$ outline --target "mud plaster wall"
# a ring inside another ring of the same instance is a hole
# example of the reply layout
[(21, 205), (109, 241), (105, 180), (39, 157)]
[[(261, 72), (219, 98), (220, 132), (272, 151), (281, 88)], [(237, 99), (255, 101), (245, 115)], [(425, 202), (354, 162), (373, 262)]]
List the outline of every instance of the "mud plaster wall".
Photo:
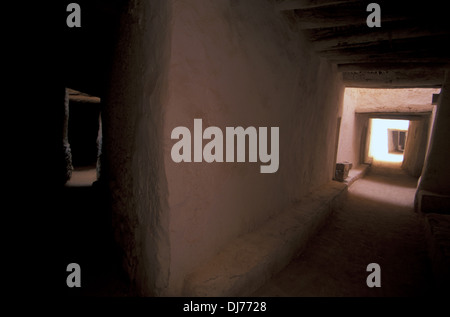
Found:
[[(171, 1), (171, 47), (168, 83), (168, 98), (164, 108), (164, 166), (167, 179), (170, 241), (170, 276), (168, 286), (160, 295), (179, 295), (186, 275), (214, 255), (231, 240), (252, 230), (313, 189), (331, 180), (334, 172), (337, 118), (342, 109), (343, 87), (340, 76), (331, 65), (315, 56), (299, 33), (289, 27), (288, 20), (273, 8), (273, 2), (256, 0), (248, 1), (211, 1), (190, 0), (186, 1)], [(174, 163), (171, 158), (171, 149), (176, 140), (171, 140), (171, 132), (175, 127), (186, 126), (193, 132), (194, 117), (203, 119), (203, 127), (216, 126), (225, 131), (225, 127), (280, 127), (279, 170), (273, 174), (260, 174), (260, 163)]]
[(105, 99), (105, 110), (102, 115), (103, 133), (103, 147), (102, 176), (109, 187), (114, 234), (123, 253), (123, 265), (139, 293), (143, 295), (157, 295), (168, 282), (168, 239), (165, 197), (167, 189), (162, 161), (162, 119), (169, 51), (168, 32), (170, 11), (166, 1), (145, 1), (131, 0), (121, 18), (121, 29), (110, 78), (109, 90)]
[(445, 83), (442, 88), (438, 103), (430, 142), (427, 157), (426, 157), (422, 175), (419, 181), (418, 190), (426, 190), (438, 194), (450, 196), (450, 166), (448, 163), (450, 159), (450, 149), (449, 145), (450, 129), (450, 75), (447, 71)]
[(409, 174), (415, 177), (419, 177), (421, 174), (426, 152), (428, 139), (429, 123), (430, 119), (428, 115), (420, 120), (416, 120), (410, 121), (404, 154), (404, 158), (402, 166)]
[(392, 89), (376, 89), (360, 88), (358, 91), (358, 104), (355, 110), (357, 112), (431, 112), (433, 108), (431, 104), (432, 100), (432, 94), (438, 94), (441, 88), (414, 88)]
[(351, 162), (354, 167), (364, 162), (362, 157), (365, 145), (365, 138), (368, 122), (368, 116), (363, 114), (355, 114), (355, 110), (358, 105), (358, 97), (360, 94), (358, 89), (354, 88), (345, 88), (344, 102), (341, 125), (340, 129), (337, 162), (341, 162), (346, 161)]

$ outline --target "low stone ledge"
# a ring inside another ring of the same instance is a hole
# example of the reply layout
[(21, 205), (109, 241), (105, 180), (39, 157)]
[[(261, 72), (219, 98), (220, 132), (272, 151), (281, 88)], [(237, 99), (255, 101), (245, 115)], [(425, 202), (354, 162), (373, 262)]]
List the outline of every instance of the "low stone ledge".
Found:
[(367, 173), (369, 171), (370, 165), (366, 164), (361, 164), (355, 167), (350, 170), (348, 176), (344, 181), (344, 183), (348, 185), (349, 187), (357, 180), (364, 177)]
[(278, 272), (290, 262), (292, 258), (302, 252), (309, 241), (318, 231), (326, 221), (333, 209), (339, 205), (347, 190), (347, 184), (331, 181), (292, 205), (280, 214), (268, 220), (265, 224), (255, 231), (235, 239), (213, 258), (186, 278), (183, 291), (183, 296), (196, 296), (201, 297), (214, 296), (218, 297), (247, 296), (258, 289), (274, 274)]

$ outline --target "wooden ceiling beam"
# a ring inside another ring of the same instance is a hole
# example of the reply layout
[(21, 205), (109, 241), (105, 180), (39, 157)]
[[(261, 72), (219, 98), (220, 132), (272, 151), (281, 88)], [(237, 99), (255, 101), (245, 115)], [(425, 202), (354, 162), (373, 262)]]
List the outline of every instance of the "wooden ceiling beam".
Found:
[(377, 29), (373, 29), (365, 27), (354, 28), (350, 28), (344, 32), (340, 33), (332, 29), (328, 29), (328, 32), (322, 32), (322, 36), (327, 33), (330, 35), (320, 38), (311, 34), (307, 35), (307, 36), (312, 43), (315, 50), (340, 49), (360, 45), (369, 45), (381, 42), (404, 40), (429, 37), (444, 36), (450, 34), (450, 27), (445, 28), (440, 25), (427, 25), (418, 23), (414, 21), (408, 21), (408, 23), (402, 25), (398, 23)]
[(333, 64), (344, 64), (367, 63), (394, 63), (398, 62), (405, 63), (450, 63), (450, 58), (448, 55), (440, 54), (440, 52), (436, 52), (432, 54), (431, 52), (418, 54), (413, 52), (399, 53), (374, 54), (370, 55), (364, 54), (357, 54), (334, 56), (328, 58), (328, 61)]
[(440, 71), (433, 72), (419, 71), (385, 71), (363, 72), (344, 72), (342, 76), (344, 84), (348, 87), (365, 88), (438, 88), (442, 86), (445, 76), (445, 71)]
[(325, 6), (341, 4), (351, 2), (356, 2), (361, 0), (289, 0), (285, 1), (281, 1), (275, 5), (278, 11), (284, 11), (302, 9), (320, 8)]
[[(368, 15), (367, 6), (369, 2), (363, 1), (347, 1), (316, 7), (310, 7), (302, 9), (296, 9), (294, 10), (298, 17), (298, 24), (301, 29), (317, 29), (333, 27), (340, 27), (354, 25), (367, 26), (366, 21)], [(424, 19), (429, 20), (436, 17), (436, 13), (417, 5), (404, 3), (395, 1), (383, 1), (377, 0), (381, 8), (381, 15), (382, 23), (393, 21), (411, 20), (411, 19), (419, 21)]]
[(362, 55), (385, 54), (415, 52), (440, 52), (440, 54), (446, 53), (450, 53), (447, 43), (450, 43), (450, 34), (444, 34), (442, 35), (428, 36), (413, 38), (393, 40), (391, 41), (384, 41), (361, 43), (350, 45), (343, 48), (334, 49), (316, 50), (319, 55), (325, 57), (332, 57), (338, 55), (348, 55), (355, 54)]
[(337, 67), (338, 72), (366, 71), (370, 71), (391, 70), (389, 71), (398, 70), (407, 71), (411, 70), (418, 71), (439, 71), (443, 69), (450, 69), (450, 62), (445, 63), (434, 62), (426, 63), (422, 62), (418, 63), (402, 62), (378, 62), (376, 63), (356, 63), (338, 64)]

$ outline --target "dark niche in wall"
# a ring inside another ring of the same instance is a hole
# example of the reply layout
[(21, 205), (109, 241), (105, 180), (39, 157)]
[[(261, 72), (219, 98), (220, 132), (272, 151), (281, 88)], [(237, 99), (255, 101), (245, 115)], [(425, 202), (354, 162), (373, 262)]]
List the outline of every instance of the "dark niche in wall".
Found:
[(69, 113), (68, 136), (68, 140), (70, 145), (72, 156), (72, 163), (74, 168), (81, 167), (95, 167), (97, 163), (97, 159), (99, 152), (99, 148), (100, 110), (100, 98), (91, 96), (68, 88), (69, 94)]

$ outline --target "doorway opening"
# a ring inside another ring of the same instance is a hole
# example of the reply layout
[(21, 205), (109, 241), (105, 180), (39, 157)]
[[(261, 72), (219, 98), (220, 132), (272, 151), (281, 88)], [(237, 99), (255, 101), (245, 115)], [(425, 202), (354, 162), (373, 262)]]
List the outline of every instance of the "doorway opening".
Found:
[(102, 135), (101, 124), (100, 98), (75, 90), (67, 88), (67, 92), (69, 100), (68, 110), (67, 139), (71, 154), (72, 171), (70, 179), (67, 181), (66, 186), (90, 186), (99, 178), (99, 159), (101, 152)]
[(404, 156), (404, 152), (410, 120), (381, 119), (373, 118), (370, 121), (371, 128), (369, 150), (369, 157), (373, 158), (373, 162), (386, 162), (399, 163), (403, 162)]

